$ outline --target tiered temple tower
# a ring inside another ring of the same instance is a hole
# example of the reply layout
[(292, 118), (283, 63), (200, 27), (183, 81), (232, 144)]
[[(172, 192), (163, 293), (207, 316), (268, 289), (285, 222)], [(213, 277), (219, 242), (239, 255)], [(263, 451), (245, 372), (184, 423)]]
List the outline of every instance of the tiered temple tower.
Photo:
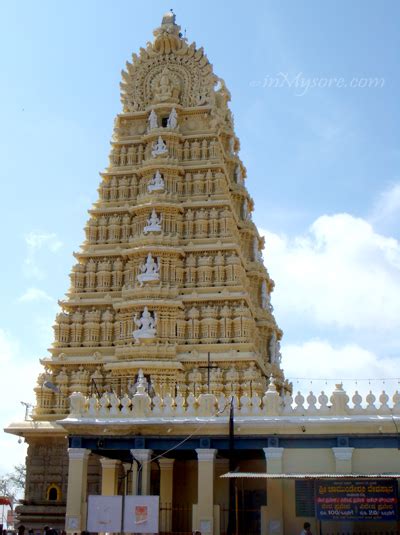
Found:
[[(33, 413), (37, 431), (24, 433), (28, 443), (26, 503), (20, 510), (22, 522), (29, 524), (37, 514), (48, 515), (48, 523), (55, 525), (63, 515), (67, 485), (66, 433), (54, 423), (68, 415), (69, 395), (77, 391), (86, 396), (114, 393), (120, 398), (135, 394), (140, 371), (148, 392), (157, 397), (210, 393), (216, 396), (262, 396), (272, 374), (279, 389), (285, 388), (279, 345), (282, 334), (274, 319), (270, 298), (274, 285), (263, 262), (262, 253), (264, 242), (252, 220), (253, 202), (245, 186), (246, 170), (239, 156), (240, 147), (229, 108), (230, 94), (223, 80), (216, 76), (203, 50), (182, 37), (173, 13), (168, 13), (154, 32), (154, 40), (127, 64), (121, 85), (122, 112), (116, 117), (108, 166), (101, 176), (98, 200), (89, 211), (85, 241), (77, 253), (71, 276), (71, 287), (65, 300), (61, 301), (54, 328), (55, 340), (48, 357), (41, 359), (44, 369), (35, 388), (37, 400)], [(98, 474), (93, 466), (88, 485), (97, 490)], [(53, 506), (49, 513), (49, 499)]]
[[(166, 534), (199, 530), (205, 535), (216, 535), (235, 532), (276, 535), (292, 534), (307, 519), (316, 532), (313, 480), (335, 475), (343, 482), (349, 474), (376, 479), (382, 473), (398, 480), (399, 453), (400, 393), (396, 391), (391, 400), (385, 391), (363, 397), (357, 390), (351, 399), (339, 382), (332, 394), (292, 393), (280, 367), (280, 331), (273, 316), (270, 296), (274, 286), (262, 261), (263, 242), (251, 218), (253, 203), (245, 186), (246, 171), (239, 157), (239, 144), (228, 105), (230, 95), (223, 81), (215, 76), (202, 49), (182, 38), (173, 13), (166, 14), (152, 42), (128, 63), (121, 87), (123, 110), (116, 118), (109, 166), (102, 174), (98, 201), (91, 209), (84, 242), (72, 270), (70, 290), (54, 323), (55, 340), (36, 386), (37, 403), (31, 419), (11, 424), (7, 430), (28, 442), (26, 497), (17, 510), (20, 523), (37, 531), (47, 524), (74, 534), (86, 530), (89, 495), (159, 495), (160, 499), (160, 532)], [(361, 528), (344, 516), (348, 533), (368, 530), (363, 516)], [(230, 469), (240, 481), (236, 489), (220, 476)], [(396, 529), (382, 508), (383, 532)], [(325, 523), (324, 531), (337, 531), (335, 516), (333, 524)], [(240, 502), (243, 514), (235, 515)]]
[[(230, 95), (223, 81), (215, 75), (203, 49), (186, 43), (172, 13), (165, 16), (153, 42), (129, 63), (122, 74), (121, 95), (123, 110), (115, 120), (109, 166), (102, 174), (98, 200), (90, 210), (86, 230), (86, 237), (72, 269), (70, 291), (61, 306), (54, 328), (55, 338), (50, 357), (42, 360), (45, 370), (38, 381), (35, 419), (57, 419), (67, 412), (67, 396), (73, 392), (114, 391), (119, 395), (132, 392), (140, 368), (157, 396), (189, 391), (234, 394), (265, 392), (266, 378), (273, 374), (279, 384), (283, 382), (278, 344), (282, 334), (273, 317), (270, 296), (274, 285), (263, 263), (262, 254), (264, 243), (252, 221), (253, 201), (245, 186), (246, 170), (239, 156), (239, 141), (234, 132), (232, 115), (228, 106)], [(58, 386), (59, 394), (45, 387), (49, 381)]]

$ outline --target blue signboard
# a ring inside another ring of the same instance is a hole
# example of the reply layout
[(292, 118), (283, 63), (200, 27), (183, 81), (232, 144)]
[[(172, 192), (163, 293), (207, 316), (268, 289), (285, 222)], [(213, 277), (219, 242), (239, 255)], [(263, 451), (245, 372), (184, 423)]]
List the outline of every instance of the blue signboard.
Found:
[(360, 521), (365, 520), (396, 521), (398, 517), (397, 480), (393, 479), (371, 480), (349, 480), (340, 479), (336, 480), (317, 480), (315, 490), (316, 515), (319, 520), (340, 521)]

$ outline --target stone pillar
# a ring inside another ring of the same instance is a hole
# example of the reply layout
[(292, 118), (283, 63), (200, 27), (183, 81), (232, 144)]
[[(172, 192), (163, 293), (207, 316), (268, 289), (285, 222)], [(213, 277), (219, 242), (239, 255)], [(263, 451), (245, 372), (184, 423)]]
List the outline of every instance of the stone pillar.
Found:
[(352, 474), (352, 457), (354, 449), (353, 447), (333, 447), (332, 450), (335, 458), (336, 468), (336, 473), (348, 474)]
[(138, 463), (134, 461), (132, 466), (131, 483), (131, 495), (137, 495), (138, 493)]
[(195, 449), (198, 457), (198, 500), (196, 512), (196, 521), (195, 530), (201, 531), (202, 535), (209, 535), (214, 533), (214, 486), (216, 449)]
[(158, 461), (160, 469), (160, 504), (163, 509), (163, 513), (160, 517), (160, 532), (170, 532), (172, 528), (172, 515), (173, 493), (173, 471), (174, 459), (160, 458)]
[[(283, 535), (283, 481), (278, 479), (276, 480), (267, 480), (267, 497), (266, 520), (266, 533), (269, 535)], [(264, 449), (266, 461), (266, 469), (268, 474), (279, 474), (283, 473), (283, 456), (284, 448), (276, 447), (269, 447)]]
[(87, 501), (87, 482), (88, 460), (90, 454), (90, 450), (82, 448), (68, 448), (69, 459), (68, 480), (66, 514), (66, 530), (68, 533), (75, 532), (79, 532), (86, 529)]
[(121, 462), (118, 460), (106, 458), (101, 458), (100, 460), (102, 468), (102, 479), (101, 494), (105, 496), (113, 496), (118, 494), (118, 480), (119, 470)]
[(141, 491), (137, 493), (141, 495), (149, 495), (150, 493), (151, 462), (151, 458), (153, 451), (149, 449), (132, 449), (131, 452), (133, 458), (138, 460), (140, 464), (138, 471), (138, 477), (137, 479), (141, 480)]

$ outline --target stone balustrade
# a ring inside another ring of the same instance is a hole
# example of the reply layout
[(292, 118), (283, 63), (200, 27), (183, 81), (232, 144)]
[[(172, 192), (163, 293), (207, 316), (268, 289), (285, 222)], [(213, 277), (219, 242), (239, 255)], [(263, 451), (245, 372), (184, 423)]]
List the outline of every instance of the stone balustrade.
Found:
[[(255, 393), (251, 396), (245, 395), (238, 398), (234, 395), (235, 417), (334, 417), (357, 416), (386, 416), (400, 415), (400, 394), (397, 390), (391, 398), (384, 390), (377, 396), (370, 392), (364, 398), (356, 391), (351, 398), (339, 383), (330, 396), (322, 391), (318, 397), (312, 392), (305, 396), (298, 392), (294, 397), (290, 394), (280, 395), (274, 383), (270, 382), (268, 389), (262, 397)], [(151, 397), (146, 391), (145, 385), (139, 385), (136, 393), (131, 396), (125, 395), (120, 398), (115, 393), (104, 393), (101, 397), (94, 395), (87, 397), (79, 392), (74, 392), (70, 397), (70, 411), (69, 418), (190, 418), (219, 417), (228, 415), (232, 396), (222, 394), (218, 397), (212, 394), (201, 394), (197, 396), (190, 392), (184, 395), (180, 393), (176, 396), (167, 395), (163, 397), (157, 396)]]

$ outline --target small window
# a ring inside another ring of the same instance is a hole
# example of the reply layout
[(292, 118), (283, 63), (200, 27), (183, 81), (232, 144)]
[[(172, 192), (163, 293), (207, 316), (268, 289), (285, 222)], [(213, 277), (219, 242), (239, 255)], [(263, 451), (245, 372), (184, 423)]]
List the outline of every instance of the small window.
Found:
[(168, 117), (163, 117), (161, 120), (161, 126), (164, 128), (166, 128), (168, 124)]
[(313, 518), (315, 515), (314, 492), (314, 480), (295, 480), (295, 494), (296, 516), (299, 517), (304, 517)]
[(53, 484), (48, 487), (47, 492), (47, 500), (50, 501), (56, 502), (60, 501), (61, 496), (61, 492), (60, 488), (57, 485)]

